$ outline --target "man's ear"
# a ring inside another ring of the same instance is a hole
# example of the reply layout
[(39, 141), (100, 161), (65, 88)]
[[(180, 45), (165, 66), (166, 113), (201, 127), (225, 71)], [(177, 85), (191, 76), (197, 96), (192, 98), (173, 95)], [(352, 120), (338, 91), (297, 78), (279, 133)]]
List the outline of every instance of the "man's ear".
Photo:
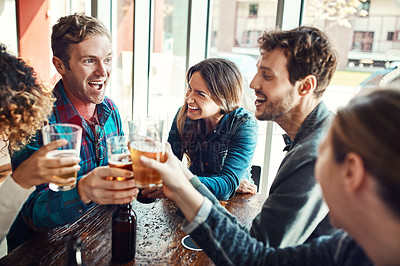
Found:
[(66, 71), (66, 67), (63, 63), (61, 59), (55, 56), (53, 56), (52, 61), (57, 71), (62, 75), (64, 75), (65, 71)]
[(354, 194), (358, 192), (365, 184), (366, 180), (366, 173), (363, 160), (359, 155), (353, 152), (349, 152), (346, 156), (344, 163), (345, 170), (343, 179), (344, 189), (350, 194)]
[(304, 96), (313, 92), (315, 89), (317, 85), (317, 78), (313, 75), (308, 75), (302, 80), (300, 86), (298, 87), (299, 93), (299, 95)]

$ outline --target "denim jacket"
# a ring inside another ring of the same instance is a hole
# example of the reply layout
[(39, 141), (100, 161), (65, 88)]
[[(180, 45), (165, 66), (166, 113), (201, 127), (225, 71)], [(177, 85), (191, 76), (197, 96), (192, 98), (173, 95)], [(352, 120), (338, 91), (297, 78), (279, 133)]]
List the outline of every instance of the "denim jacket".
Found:
[(189, 224), (185, 221), (182, 225), (182, 229), (191, 236), (196, 243), (202, 248), (210, 259), (217, 265), (331, 265), (337, 265), (350, 266), (355, 265), (368, 266), (373, 264), (360, 247), (346, 232), (338, 231), (332, 235), (319, 237), (306, 244), (291, 247), (281, 248), (268, 247), (263, 243), (250, 235), (248, 229), (239, 223), (237, 219), (226, 210), (210, 192), (204, 185), (202, 185), (195, 176), (191, 181), (193, 185), (201, 194), (205, 196), (204, 202), (194, 220)]
[[(192, 164), (190, 170), (199, 177), (200, 181), (220, 200), (228, 200), (233, 196), (240, 183), (241, 179), (250, 179), (251, 164), (255, 149), (257, 140), (258, 126), (254, 115), (243, 108), (239, 108), (224, 116), (213, 132), (206, 136), (205, 142), (201, 143), (193, 143), (196, 148), (196, 159)], [(174, 153), (181, 160), (183, 156), (181, 149), (182, 142), (177, 127), (177, 116), (175, 116), (169, 135), (168, 141), (171, 145)]]

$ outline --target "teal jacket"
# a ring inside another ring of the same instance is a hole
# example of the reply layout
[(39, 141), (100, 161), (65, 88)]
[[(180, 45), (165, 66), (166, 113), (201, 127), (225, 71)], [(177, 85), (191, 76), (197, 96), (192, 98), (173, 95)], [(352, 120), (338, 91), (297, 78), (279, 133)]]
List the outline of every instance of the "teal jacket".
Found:
[[(193, 145), (195, 148), (195, 159), (190, 167), (191, 172), (196, 175), (205, 186), (220, 200), (227, 200), (233, 197), (240, 183), (241, 179), (250, 179), (251, 162), (255, 151), (257, 141), (258, 127), (254, 114), (242, 108), (238, 108), (223, 117), (213, 132), (206, 136), (205, 140), (197, 141)], [(177, 127), (176, 121), (177, 117), (175, 116), (169, 135), (168, 141), (171, 145), (174, 153), (179, 159), (182, 159), (183, 153), (181, 148), (182, 142)], [(188, 117), (187, 122), (191, 123)]]

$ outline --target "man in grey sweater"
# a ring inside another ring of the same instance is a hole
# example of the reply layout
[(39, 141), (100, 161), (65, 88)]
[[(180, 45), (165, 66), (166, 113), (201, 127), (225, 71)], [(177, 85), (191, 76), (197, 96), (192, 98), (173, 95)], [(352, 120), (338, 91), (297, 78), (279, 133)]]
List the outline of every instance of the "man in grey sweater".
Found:
[(317, 29), (310, 27), (300, 27), (290, 31), (277, 31), (265, 32), (258, 40), (261, 54), (257, 65), (258, 71), (250, 85), (257, 95), (255, 116), (260, 120), (266, 120), (275, 121), (286, 133), (284, 137), (287, 153), (280, 166), (270, 190), (269, 196), (264, 204), (261, 212), (254, 220), (249, 233), (263, 243), (267, 246), (276, 247), (286, 247), (304, 243), (320, 235), (331, 234), (333, 230), (328, 221), (328, 208), (323, 200), (321, 190), (314, 177), (314, 168), (317, 156), (317, 150), (318, 144), (324, 135), (332, 115), (321, 100), (323, 94), (331, 79), (336, 67), (336, 54), (329, 42), (327, 36)]

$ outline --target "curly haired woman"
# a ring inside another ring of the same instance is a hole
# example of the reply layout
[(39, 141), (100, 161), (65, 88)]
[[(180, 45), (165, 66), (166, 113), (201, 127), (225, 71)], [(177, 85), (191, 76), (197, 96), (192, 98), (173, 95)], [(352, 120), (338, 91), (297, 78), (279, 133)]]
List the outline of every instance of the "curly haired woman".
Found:
[[(19, 149), (30, 141), (38, 130), (47, 122), (47, 116), (52, 110), (54, 100), (49, 91), (37, 81), (36, 74), (33, 69), (22, 60), (6, 52), (6, 47), (0, 43), (0, 139), (7, 142), (10, 154)], [(22, 205), (33, 190), (35, 185), (50, 182), (56, 182), (67, 183), (73, 181), (69, 179), (61, 180), (53, 178), (53, 175), (65, 174), (79, 170), (79, 159), (69, 158), (62, 160), (45, 158), (48, 152), (58, 147), (65, 145), (65, 140), (56, 141), (44, 146), (20, 165), (11, 175), (7, 176), (0, 188), (0, 243), (4, 237)], [(1, 152), (4, 152), (4, 146)]]

